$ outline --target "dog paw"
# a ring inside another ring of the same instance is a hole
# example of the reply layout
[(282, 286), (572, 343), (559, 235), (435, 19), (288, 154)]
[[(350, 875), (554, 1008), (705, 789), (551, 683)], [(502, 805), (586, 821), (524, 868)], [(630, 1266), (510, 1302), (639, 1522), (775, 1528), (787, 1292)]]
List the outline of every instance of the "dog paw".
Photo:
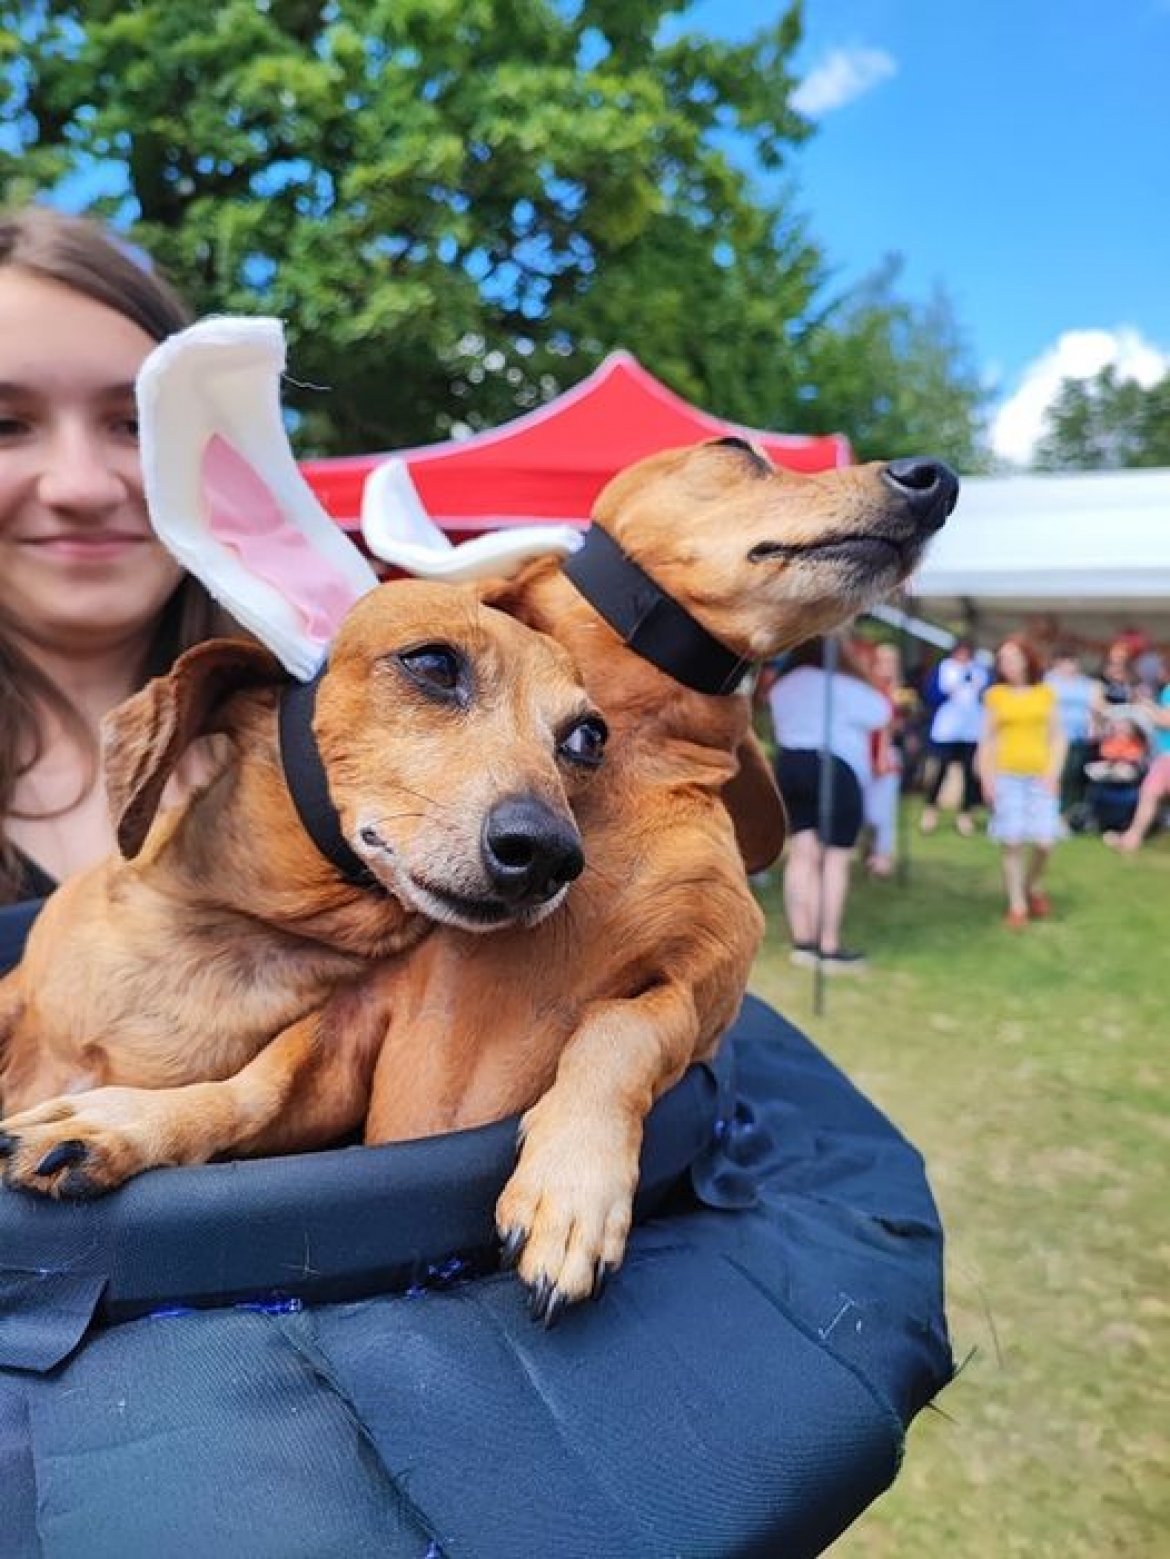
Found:
[(151, 1161), (145, 1144), (126, 1120), (125, 1098), (135, 1091), (110, 1088), (50, 1101), (0, 1122), (0, 1156), (4, 1161), (3, 1179), (7, 1185), (62, 1199), (88, 1199), (109, 1191), (149, 1166)]
[(535, 1320), (549, 1327), (566, 1306), (600, 1294), (609, 1276), (621, 1265), (627, 1241), (637, 1177), (637, 1154), (615, 1149), (613, 1142), (595, 1142), (588, 1152), (557, 1140), (543, 1145), (530, 1133), (523, 1146), (517, 1168), (501, 1194), (496, 1209), (497, 1228), (503, 1243), (502, 1258), (505, 1266), (514, 1267), (528, 1290), (530, 1312)]

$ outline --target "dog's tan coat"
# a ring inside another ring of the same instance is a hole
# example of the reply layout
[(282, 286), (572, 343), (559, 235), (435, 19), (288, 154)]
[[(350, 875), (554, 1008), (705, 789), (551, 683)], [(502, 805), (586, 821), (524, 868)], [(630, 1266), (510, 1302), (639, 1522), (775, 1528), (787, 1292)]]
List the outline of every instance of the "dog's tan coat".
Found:
[[(269, 652), (244, 642), (214, 641), (196, 648), (112, 715), (106, 741), (107, 784), (124, 854), (61, 885), (36, 921), (22, 964), (0, 983), (0, 1088), (9, 1139), (7, 1179), (52, 1193), (91, 1194), (155, 1164), (198, 1162), (218, 1153), (281, 1151), (330, 1140), (363, 1120), (382, 1016), (361, 997), (361, 981), (374, 960), (393, 960), (429, 930), (423, 882), (466, 895), (484, 891), (479, 864), (482, 822), (495, 801), (518, 794), (539, 797), (572, 828), (568, 796), (587, 776), (557, 755), (559, 733), (592, 711), (564, 651), (479, 601), (471, 589), (410, 581), (380, 587), (352, 609), (334, 645), (314, 716), (317, 741), (349, 841), (362, 852), (361, 828), (373, 824), (394, 844), (393, 860), (369, 855), (385, 891), (348, 885), (315, 847), (298, 821), (278, 757), (277, 702), (284, 675)], [(437, 706), (395, 670), (395, 653), (438, 639), (459, 645), (473, 668), (474, 696), (463, 711)], [(210, 730), (227, 736), (227, 750), (217, 774), (185, 803), (154, 820), (161, 791), (188, 743)], [(65, 1143), (83, 1145), (84, 1158), (60, 1151), (58, 1168), (37, 1173), (47, 1154)]]

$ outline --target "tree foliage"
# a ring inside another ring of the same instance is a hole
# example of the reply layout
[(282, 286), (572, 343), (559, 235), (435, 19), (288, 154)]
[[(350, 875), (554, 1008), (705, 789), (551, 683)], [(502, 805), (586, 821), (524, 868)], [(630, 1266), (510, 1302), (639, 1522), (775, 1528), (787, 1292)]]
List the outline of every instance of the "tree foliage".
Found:
[(897, 293), (902, 261), (890, 256), (874, 273), (836, 303), (809, 336), (808, 388), (791, 426), (803, 429), (834, 426), (847, 430), (859, 459), (889, 458), (915, 453), (940, 455), (964, 472), (985, 469), (984, 412), (989, 394), (978, 373), (949, 298), (941, 288), (922, 306), (906, 300)]
[[(38, 0), (13, 7), (0, 3), (0, 194), (14, 201), (47, 191), (125, 222), (201, 311), (271, 312), (287, 320), (301, 449), (327, 451), (400, 446), (494, 424), (541, 403), (584, 376), (610, 349), (624, 345), (681, 394), (729, 418), (766, 427), (844, 427), (866, 450), (890, 430), (886, 455), (910, 446), (896, 416), (865, 406), (867, 382), (914, 404), (913, 376), (948, 372), (943, 341), (932, 358), (923, 335), (899, 338), (894, 309), (864, 332), (848, 309), (841, 321), (881, 355), (883, 370), (868, 376), (824, 321), (824, 260), (792, 203), (790, 159), (810, 128), (790, 106), (801, 21), (799, 0), (747, 43), (729, 43), (685, 31), (685, 0), (226, 0), (211, 6), (190, 0)], [(917, 438), (937, 383), (925, 378), (911, 430)], [(924, 444), (954, 457), (963, 440), (933, 435)], [(828, 381), (810, 398), (810, 373)]]
[(1110, 364), (1088, 379), (1066, 379), (1045, 414), (1044, 430), (1035, 452), (1034, 465), (1041, 470), (1080, 470), (1170, 466), (1170, 374), (1148, 387), (1121, 377)]

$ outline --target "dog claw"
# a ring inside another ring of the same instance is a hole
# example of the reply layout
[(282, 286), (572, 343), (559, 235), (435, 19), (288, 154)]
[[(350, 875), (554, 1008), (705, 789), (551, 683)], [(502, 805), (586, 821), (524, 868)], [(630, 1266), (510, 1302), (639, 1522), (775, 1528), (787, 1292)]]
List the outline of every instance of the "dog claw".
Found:
[(542, 1276), (528, 1289), (528, 1306), (529, 1314), (532, 1320), (538, 1322), (542, 1321), (543, 1308), (547, 1301), (551, 1287), (548, 1279)]
[(595, 1301), (601, 1298), (608, 1284), (610, 1278), (616, 1269), (614, 1265), (603, 1260), (598, 1260), (595, 1266), (593, 1283), (590, 1296)]
[(90, 1200), (102, 1193), (102, 1188), (80, 1169), (73, 1169), (63, 1176), (58, 1183), (57, 1191), (60, 1196), (69, 1200), (80, 1201)]
[(541, 1276), (529, 1291), (529, 1312), (533, 1321), (542, 1325), (547, 1331), (554, 1325), (567, 1304), (565, 1297), (555, 1283), (545, 1276)]
[(545, 1330), (551, 1329), (558, 1321), (562, 1312), (567, 1308), (567, 1301), (559, 1289), (554, 1287), (550, 1298), (545, 1307), (542, 1319), (542, 1324)]
[(34, 1173), (41, 1176), (51, 1175), (60, 1169), (83, 1162), (88, 1153), (88, 1146), (81, 1139), (67, 1139), (54, 1146), (35, 1167)]
[(527, 1240), (527, 1234), (523, 1229), (513, 1228), (508, 1231), (503, 1241), (500, 1260), (502, 1269), (512, 1270), (517, 1266)]

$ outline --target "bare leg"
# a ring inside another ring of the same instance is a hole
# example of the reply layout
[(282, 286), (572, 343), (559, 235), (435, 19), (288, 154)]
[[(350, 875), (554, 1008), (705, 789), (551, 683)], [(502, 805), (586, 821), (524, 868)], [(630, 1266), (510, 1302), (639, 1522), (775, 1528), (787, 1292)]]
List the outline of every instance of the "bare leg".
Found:
[(1023, 846), (1016, 844), (1004, 844), (1002, 851), (1003, 874), (1008, 901), (1009, 913), (1022, 919), (1027, 916), (1027, 890)]
[(866, 819), (873, 830), (872, 847), (868, 863), (870, 871), (876, 876), (888, 876), (892, 868), (896, 845), (896, 833), (901, 777), (896, 771), (873, 778), (866, 790)]
[(1051, 853), (1050, 847), (1036, 843), (1032, 847), (1026, 875), (1026, 894), (1029, 898), (1038, 891)]
[(820, 947), (823, 953), (837, 953), (840, 949), (841, 928), (849, 889), (852, 850), (833, 847), (824, 849), (821, 904)]
[(821, 848), (814, 829), (804, 829), (789, 840), (783, 887), (785, 912), (793, 942), (799, 946), (816, 945), (821, 917)]
[(1128, 828), (1122, 833), (1109, 832), (1104, 835), (1105, 843), (1128, 853), (1136, 852), (1141, 846), (1146, 835), (1154, 824), (1160, 803), (1167, 793), (1156, 773), (1152, 772), (1141, 787), (1134, 815)]

